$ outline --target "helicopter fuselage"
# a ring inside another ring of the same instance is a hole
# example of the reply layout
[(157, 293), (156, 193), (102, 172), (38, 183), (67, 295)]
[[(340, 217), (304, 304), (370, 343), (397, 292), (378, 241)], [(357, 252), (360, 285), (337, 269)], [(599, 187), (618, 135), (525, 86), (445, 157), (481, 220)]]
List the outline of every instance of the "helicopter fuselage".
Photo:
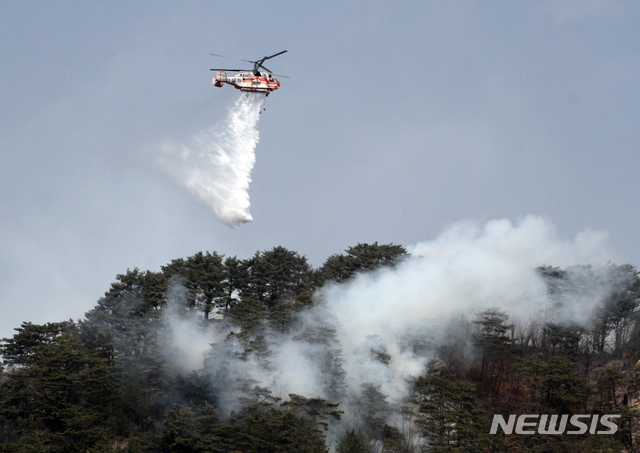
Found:
[(259, 72), (256, 75), (253, 71), (239, 73), (228, 77), (225, 70), (219, 70), (213, 80), (213, 85), (217, 87), (222, 87), (225, 83), (235, 87), (237, 89), (249, 92), (265, 92), (267, 95), (280, 87), (280, 82), (267, 72)]

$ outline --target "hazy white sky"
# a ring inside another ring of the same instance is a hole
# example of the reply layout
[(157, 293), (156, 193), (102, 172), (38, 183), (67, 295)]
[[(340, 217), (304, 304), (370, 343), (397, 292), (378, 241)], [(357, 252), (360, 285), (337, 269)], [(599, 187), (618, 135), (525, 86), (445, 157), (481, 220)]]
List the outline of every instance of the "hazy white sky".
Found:
[[(640, 264), (639, 155), (640, 4), (632, 1), (562, 0), (530, 2), (449, 1), (247, 2), (177, 1), (96, 2), (58, 1), (1, 2), (0, 10), (0, 338), (24, 321), (42, 322), (81, 317), (128, 267), (155, 270), (172, 259), (207, 250), (244, 258), (279, 244), (307, 256), (313, 265), (361, 241), (408, 245), (434, 239), (452, 223), (507, 218), (515, 222), (530, 214), (546, 217), (556, 226), (558, 236), (569, 240), (585, 229), (607, 232), (619, 263)], [(240, 94), (230, 87), (213, 88), (209, 68), (228, 63), (209, 56), (209, 52), (251, 60), (288, 49), (267, 66), (275, 72), (291, 76), (267, 101), (267, 109), (259, 120), (260, 135), (250, 189), (252, 222), (231, 230), (151, 165), (153, 153), (164, 139), (186, 140), (223, 119)]]

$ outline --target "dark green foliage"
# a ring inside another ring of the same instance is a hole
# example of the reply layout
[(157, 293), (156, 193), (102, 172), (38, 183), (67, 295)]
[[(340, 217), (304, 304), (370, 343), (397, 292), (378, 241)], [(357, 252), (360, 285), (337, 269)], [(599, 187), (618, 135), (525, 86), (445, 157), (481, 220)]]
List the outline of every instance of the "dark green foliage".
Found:
[(292, 411), (269, 408), (264, 410), (253, 407), (233, 416), (226, 422), (221, 422), (212, 406), (201, 407), (195, 414), (191, 409), (176, 405), (172, 410), (167, 412), (165, 419), (165, 429), (159, 440), (161, 451), (169, 453), (227, 453), (231, 452), (254, 453), (326, 453), (326, 447), (321, 433), (310, 420), (296, 416)]
[(476, 390), (473, 384), (457, 380), (448, 368), (434, 369), (425, 377), (420, 378), (415, 384), (416, 392), (415, 401), (418, 405), (418, 410), (421, 415), (420, 421), (424, 434), (430, 441), (430, 451), (435, 453), (474, 452), (482, 452), (489, 443), (488, 432), (488, 425), (485, 414), (476, 396)]
[(232, 312), (232, 316), (235, 321), (248, 328), (254, 328), (263, 320), (267, 322), (268, 326), (277, 331), (286, 331), (292, 322), (295, 314), (302, 308), (310, 304), (313, 290), (312, 281), (312, 270), (305, 257), (281, 247), (276, 247), (269, 251), (258, 252), (250, 259), (245, 262), (243, 278), (246, 282), (240, 293), (241, 300), (234, 305)]
[[(316, 425), (337, 414), (335, 406), (325, 401), (323, 410), (318, 409), (321, 400), (309, 399), (303, 404), (299, 398), (291, 403), (296, 411), (310, 411), (302, 420), (290, 410), (271, 407), (279, 401), (270, 392), (232, 375), (228, 377), (245, 396), (239, 402), (252, 409), (224, 424), (211, 414), (218, 380), (226, 367), (219, 367), (214, 380), (195, 371), (186, 376), (174, 375), (167, 366), (165, 354), (168, 331), (163, 318), (168, 302), (178, 317), (189, 311), (203, 312), (205, 320), (215, 313), (229, 315), (245, 329), (236, 335), (243, 347), (229, 360), (244, 360), (250, 355), (255, 356), (266, 369), (269, 365), (269, 345), (261, 331), (265, 325), (282, 330), (287, 329), (300, 307), (311, 302), (312, 270), (304, 258), (279, 246), (270, 251), (258, 253), (250, 260), (226, 259), (215, 253), (199, 253), (189, 258), (174, 260), (159, 273), (130, 270), (122, 274), (82, 321), (39, 325), (24, 324), (13, 338), (5, 339), (1, 351), (10, 373), (0, 375), (0, 432), (3, 451), (111, 451), (110, 444), (125, 445), (128, 451), (153, 451), (153, 434), (161, 425), (164, 412), (177, 402), (190, 406), (177, 406), (167, 412), (166, 430), (159, 440), (170, 451), (229, 451), (231, 438), (239, 451), (252, 451), (246, 442), (247, 436), (264, 440), (254, 442), (255, 451), (325, 451), (324, 443)], [(197, 437), (206, 431), (212, 433), (214, 424), (219, 437)], [(194, 439), (191, 421), (198, 430)], [(264, 443), (274, 448), (257, 448)]]
[(600, 299), (595, 313), (586, 313), (593, 318), (590, 326), (590, 342), (593, 351), (599, 354), (608, 353), (619, 356), (624, 352), (623, 345), (632, 342), (633, 332), (638, 331), (638, 308), (640, 304), (640, 278), (635, 268), (630, 265), (619, 266), (611, 264), (606, 268), (597, 272), (590, 266), (576, 266), (564, 270), (548, 267), (542, 267), (537, 269), (547, 283), (550, 294), (554, 303), (553, 309), (561, 313), (565, 307), (567, 299), (576, 300), (583, 299), (587, 300)]
[(620, 390), (625, 379), (625, 375), (619, 371), (611, 368), (608, 368), (600, 372), (596, 383), (596, 391), (599, 397), (598, 406), (599, 404), (599, 411), (603, 413), (608, 413), (614, 410), (619, 405), (620, 401), (623, 397)]
[(385, 345), (381, 343), (375, 346), (370, 349), (370, 357), (374, 360), (378, 361), (386, 365), (389, 365), (391, 359), (391, 355), (389, 354)]
[(397, 408), (393, 407), (387, 400), (387, 395), (380, 393), (380, 387), (369, 383), (363, 383), (361, 386), (361, 394), (357, 399), (351, 402), (351, 410), (358, 414), (362, 427), (362, 431), (373, 439), (382, 443), (385, 451), (395, 451), (400, 448), (402, 441), (402, 436), (397, 427), (389, 424), (387, 420), (396, 412)]
[(513, 342), (509, 334), (513, 326), (512, 324), (507, 324), (509, 316), (505, 313), (496, 309), (490, 309), (480, 313), (473, 322), (480, 327), (480, 331), (476, 338), (476, 345), (487, 351), (491, 351), (502, 350)]
[(478, 377), (480, 381), (481, 388), (487, 392), (489, 398), (498, 398), (503, 391), (512, 369), (514, 351), (512, 347), (512, 331), (513, 325), (507, 323), (509, 318), (507, 314), (496, 309), (490, 309), (480, 313), (473, 323), (480, 327), (474, 338), (476, 347), (480, 349), (482, 355), (482, 359)]
[(223, 263), (223, 257), (214, 252), (214, 254), (198, 252), (193, 256), (183, 259), (174, 260), (168, 265), (162, 267), (163, 274), (170, 276), (181, 276), (185, 279), (187, 291), (186, 300), (190, 307), (202, 309), (204, 313), (204, 319), (208, 320), (213, 310), (218, 309), (226, 310), (229, 304), (228, 297), (228, 290), (225, 286), (224, 281), (228, 271)]
[(265, 370), (271, 369), (269, 358), (271, 356), (272, 352), (264, 335), (257, 335), (253, 338), (250, 337), (246, 330), (234, 336), (244, 344), (244, 349), (240, 357), (243, 360), (248, 359), (250, 355), (253, 355)]
[(245, 261), (239, 260), (235, 257), (227, 257), (224, 262), (224, 271), (223, 278), (224, 296), (222, 304), (219, 308), (222, 308), (224, 316), (226, 317), (228, 312), (239, 299), (241, 293), (248, 286), (249, 278), (248, 264)]
[(254, 296), (246, 296), (232, 306), (228, 313), (233, 322), (247, 332), (254, 332), (262, 330), (265, 327), (264, 322), (266, 320), (268, 312), (267, 307)]
[(163, 451), (167, 452), (194, 453), (200, 451), (197, 446), (198, 440), (198, 427), (194, 419), (195, 418), (192, 410), (177, 404), (169, 411), (165, 415), (165, 426), (164, 431), (160, 437), (160, 442)]
[(535, 413), (547, 411), (563, 414), (574, 413), (585, 409), (589, 391), (584, 380), (577, 372), (577, 364), (564, 356), (554, 356), (547, 362), (535, 357), (525, 357), (520, 362), (519, 369), (522, 374), (524, 384), (528, 393), (528, 409)]
[(548, 266), (540, 266), (536, 270), (546, 283), (549, 294), (554, 295), (568, 292), (570, 289), (570, 284), (566, 277), (567, 277), (567, 272), (556, 267)]
[[(320, 311), (303, 310), (314, 305), (313, 290), (327, 280), (345, 282), (359, 273), (396, 265), (408, 257), (404, 247), (362, 243), (328, 259), (316, 272), (300, 254), (279, 246), (244, 260), (206, 252), (173, 261), (156, 273), (132, 269), (121, 275), (83, 320), (34, 325), (26, 322), (0, 344), (0, 452), (178, 452), (201, 453), (327, 452), (324, 437), (342, 433), (334, 446), (336, 452), (559, 452), (638, 451), (638, 401), (640, 392), (640, 328), (640, 277), (633, 266), (538, 268), (550, 298), (540, 318), (525, 326), (498, 309), (482, 310), (472, 322), (461, 316), (451, 327), (452, 341), (437, 343), (436, 334), (408, 332), (402, 351), (438, 355), (440, 365), (413, 382), (413, 400), (391, 405), (378, 384), (362, 383), (358, 397), (347, 392), (344, 354), (332, 322)], [(492, 414), (554, 414), (599, 413), (621, 414), (615, 436), (488, 435)], [(303, 352), (303, 366), (310, 366), (322, 397), (292, 394), (283, 402), (275, 389), (255, 380), (248, 367), (276, 374), (278, 342), (284, 339)], [(174, 319), (195, 319), (194, 332), (214, 331), (230, 333), (207, 350), (203, 368), (183, 371), (170, 359)], [(380, 337), (371, 334), (357, 352), (366, 354), (379, 371), (396, 366), (395, 348), (387, 347)], [(596, 307), (593, 313), (580, 313), (585, 300)], [(400, 430), (405, 420), (413, 430)], [(571, 318), (576, 312), (589, 322)], [(385, 373), (370, 380), (379, 383)]]
[(372, 439), (364, 433), (359, 430), (352, 429), (346, 431), (339, 439), (335, 449), (336, 453), (373, 453), (374, 443)]
[(0, 352), (14, 368), (6, 381), (0, 385), (0, 418), (13, 433), (11, 437), (21, 439), (15, 451), (59, 452), (106, 451), (110, 421), (115, 412), (115, 381), (109, 370), (110, 363), (102, 354), (83, 345), (78, 332), (78, 327), (72, 322), (46, 324), (42, 326), (24, 323), (13, 338), (5, 339)]
[(99, 300), (97, 306), (86, 314), (85, 329), (93, 331), (104, 342), (110, 345), (117, 357), (121, 360), (126, 360), (134, 364), (139, 362), (154, 352), (153, 347), (156, 335), (160, 327), (159, 321), (161, 310), (165, 306), (164, 297), (157, 294), (166, 292), (167, 283), (166, 278), (150, 272), (142, 273), (136, 269), (117, 276), (118, 282), (114, 283), (104, 297)]
[(238, 399), (242, 406), (243, 410), (262, 410), (262, 411), (270, 409), (276, 404), (280, 402), (281, 398), (273, 396), (272, 391), (267, 388), (257, 386), (250, 387), (247, 385), (242, 389), (243, 393)]
[(81, 323), (83, 331), (92, 333), (101, 343), (112, 351), (113, 373), (118, 383), (118, 391), (123, 413), (121, 418), (122, 428), (133, 422), (137, 429), (149, 429), (156, 420), (160, 420), (165, 409), (163, 400), (173, 385), (164, 369), (163, 345), (159, 340), (159, 334), (164, 328), (161, 317), (161, 311), (166, 304), (165, 297), (168, 281), (162, 274), (142, 273), (136, 269), (117, 276), (118, 280), (98, 303), (96, 307), (86, 314), (86, 320)]
[(394, 267), (408, 256), (407, 251), (401, 246), (392, 244), (380, 245), (376, 242), (373, 244), (359, 244), (346, 250), (346, 255), (339, 254), (333, 255), (326, 260), (324, 264), (316, 273), (316, 285), (321, 286), (325, 281), (330, 280), (340, 283), (353, 278), (356, 273), (360, 272), (369, 271), (381, 267)]
[(268, 308), (272, 310), (280, 299), (289, 302), (294, 298), (294, 303), (306, 304), (310, 302), (312, 275), (312, 270), (305, 257), (301, 256), (296, 252), (290, 251), (283, 247), (275, 247), (269, 251), (258, 252), (247, 262), (249, 275), (248, 285), (242, 293), (243, 297), (249, 294), (254, 296)]
[(272, 409), (265, 412), (257, 411), (231, 419), (229, 424), (223, 426), (223, 437), (226, 449), (218, 451), (225, 452), (237, 450), (244, 453), (326, 453), (326, 448), (322, 433), (316, 426), (314, 422), (305, 418), (297, 417), (292, 411)]
[[(614, 355), (620, 355), (623, 351), (623, 345), (629, 341), (632, 330), (639, 320), (637, 311), (640, 304), (640, 278), (637, 271), (630, 265), (621, 266), (609, 265), (608, 270), (605, 276), (610, 289), (609, 295), (605, 298), (596, 315), (596, 324), (594, 328), (598, 352), (604, 352), (607, 347), (611, 348)], [(612, 341), (608, 341), (609, 334), (613, 337)]]
[(544, 340), (543, 341), (543, 347), (549, 355), (555, 355), (560, 354), (577, 361), (580, 356), (580, 341), (582, 337), (582, 332), (586, 329), (577, 325), (562, 325), (554, 323), (548, 323), (543, 329)]
[(294, 394), (289, 394), (290, 400), (280, 405), (290, 409), (297, 415), (311, 420), (326, 429), (331, 421), (335, 421), (339, 420), (343, 412), (338, 410), (339, 403), (332, 403), (320, 398), (308, 398)]
[(311, 326), (307, 327), (299, 334), (293, 337), (293, 340), (307, 343), (311, 346), (307, 349), (309, 356), (310, 362), (317, 364), (324, 393), (333, 401), (341, 401), (345, 395), (346, 384), (345, 383), (345, 372), (343, 368), (343, 361), (342, 350), (338, 348), (339, 344), (336, 337), (335, 329), (326, 325), (318, 324), (314, 324)]
[(44, 325), (35, 325), (31, 323), (23, 323), (20, 328), (13, 329), (19, 332), (11, 338), (4, 338), (2, 347), (0, 349), (5, 364), (12, 366), (28, 366), (36, 363), (41, 358), (39, 354), (43, 349), (51, 345), (55, 345), (60, 339), (62, 334), (73, 330), (75, 326), (72, 321), (57, 323), (48, 323)]
[(214, 389), (212, 387), (209, 377), (198, 371), (192, 371), (186, 376), (178, 375), (175, 379), (175, 396), (189, 403), (190, 405), (198, 407), (212, 403), (215, 399)]

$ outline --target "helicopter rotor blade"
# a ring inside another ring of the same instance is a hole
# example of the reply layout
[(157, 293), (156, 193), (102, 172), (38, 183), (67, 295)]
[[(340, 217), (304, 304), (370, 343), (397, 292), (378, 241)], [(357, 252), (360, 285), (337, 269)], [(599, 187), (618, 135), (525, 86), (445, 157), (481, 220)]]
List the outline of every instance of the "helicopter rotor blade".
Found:
[[(254, 66), (253, 70), (239, 69), (211, 69), (211, 71), (221, 70), (228, 71), (239, 71), (237, 72), (246, 71), (259, 72), (259, 69), (262, 68), (269, 73), (273, 72), (269, 69), (262, 65), (267, 60), (273, 58), (287, 52), (287, 50), (282, 51), (277, 53), (270, 56), (266, 56), (259, 60), (254, 61), (250, 60), (239, 59), (222, 55), (216, 54), (209, 54), (212, 56), (220, 57), (234, 60), (247, 62), (253, 64)], [(280, 77), (289, 77), (280, 75)]]
[(260, 62), (261, 63), (268, 59), (270, 59), (280, 55), (289, 51), (285, 50), (278, 53), (274, 54), (270, 56), (266, 56), (259, 60), (255, 61), (247, 60), (243, 59), (239, 59), (222, 55), (209, 53), (212, 56), (220, 57), (224, 58), (247, 62), (255, 64)]
[(266, 57), (264, 57), (264, 59), (262, 61), (269, 59), (270, 59), (277, 56), (287, 52), (287, 50), (283, 50), (285, 51), (282, 51), (273, 55)]
[(231, 59), (238, 61), (242, 61), (251, 63), (255, 63), (255, 62), (247, 60), (241, 59), (239, 59), (231, 57), (215, 54), (210, 54), (211, 56), (215, 56), (224, 58)]

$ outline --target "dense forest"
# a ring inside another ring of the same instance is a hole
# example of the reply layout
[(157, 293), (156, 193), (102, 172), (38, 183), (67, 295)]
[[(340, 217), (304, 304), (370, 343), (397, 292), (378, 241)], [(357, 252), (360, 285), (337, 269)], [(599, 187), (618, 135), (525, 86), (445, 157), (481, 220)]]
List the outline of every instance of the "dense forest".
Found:
[[(380, 452), (640, 452), (638, 433), (640, 382), (640, 278), (634, 266), (612, 264), (597, 268), (586, 264), (563, 269), (546, 265), (530, 270), (544, 290), (544, 306), (539, 310), (509, 311), (519, 300), (424, 317), (411, 315), (411, 328), (391, 325), (357, 342), (358, 325), (372, 318), (378, 307), (371, 300), (385, 300), (401, 312), (403, 292), (373, 290), (369, 295), (366, 288), (425, 259), (411, 255), (400, 245), (359, 244), (331, 257), (315, 270), (301, 254), (278, 246), (243, 260), (207, 252), (171, 261), (158, 272), (126, 270), (83, 319), (37, 325), (25, 322), (0, 344), (0, 452), (68, 453), (73, 452), (148, 452), (221, 453), (322, 452), (355, 453)], [(510, 414), (618, 414), (614, 435), (591, 434), (489, 434), (495, 413), (507, 419)], [(352, 310), (344, 291), (358, 292), (365, 309)], [(389, 343), (391, 330), (399, 340)]]

